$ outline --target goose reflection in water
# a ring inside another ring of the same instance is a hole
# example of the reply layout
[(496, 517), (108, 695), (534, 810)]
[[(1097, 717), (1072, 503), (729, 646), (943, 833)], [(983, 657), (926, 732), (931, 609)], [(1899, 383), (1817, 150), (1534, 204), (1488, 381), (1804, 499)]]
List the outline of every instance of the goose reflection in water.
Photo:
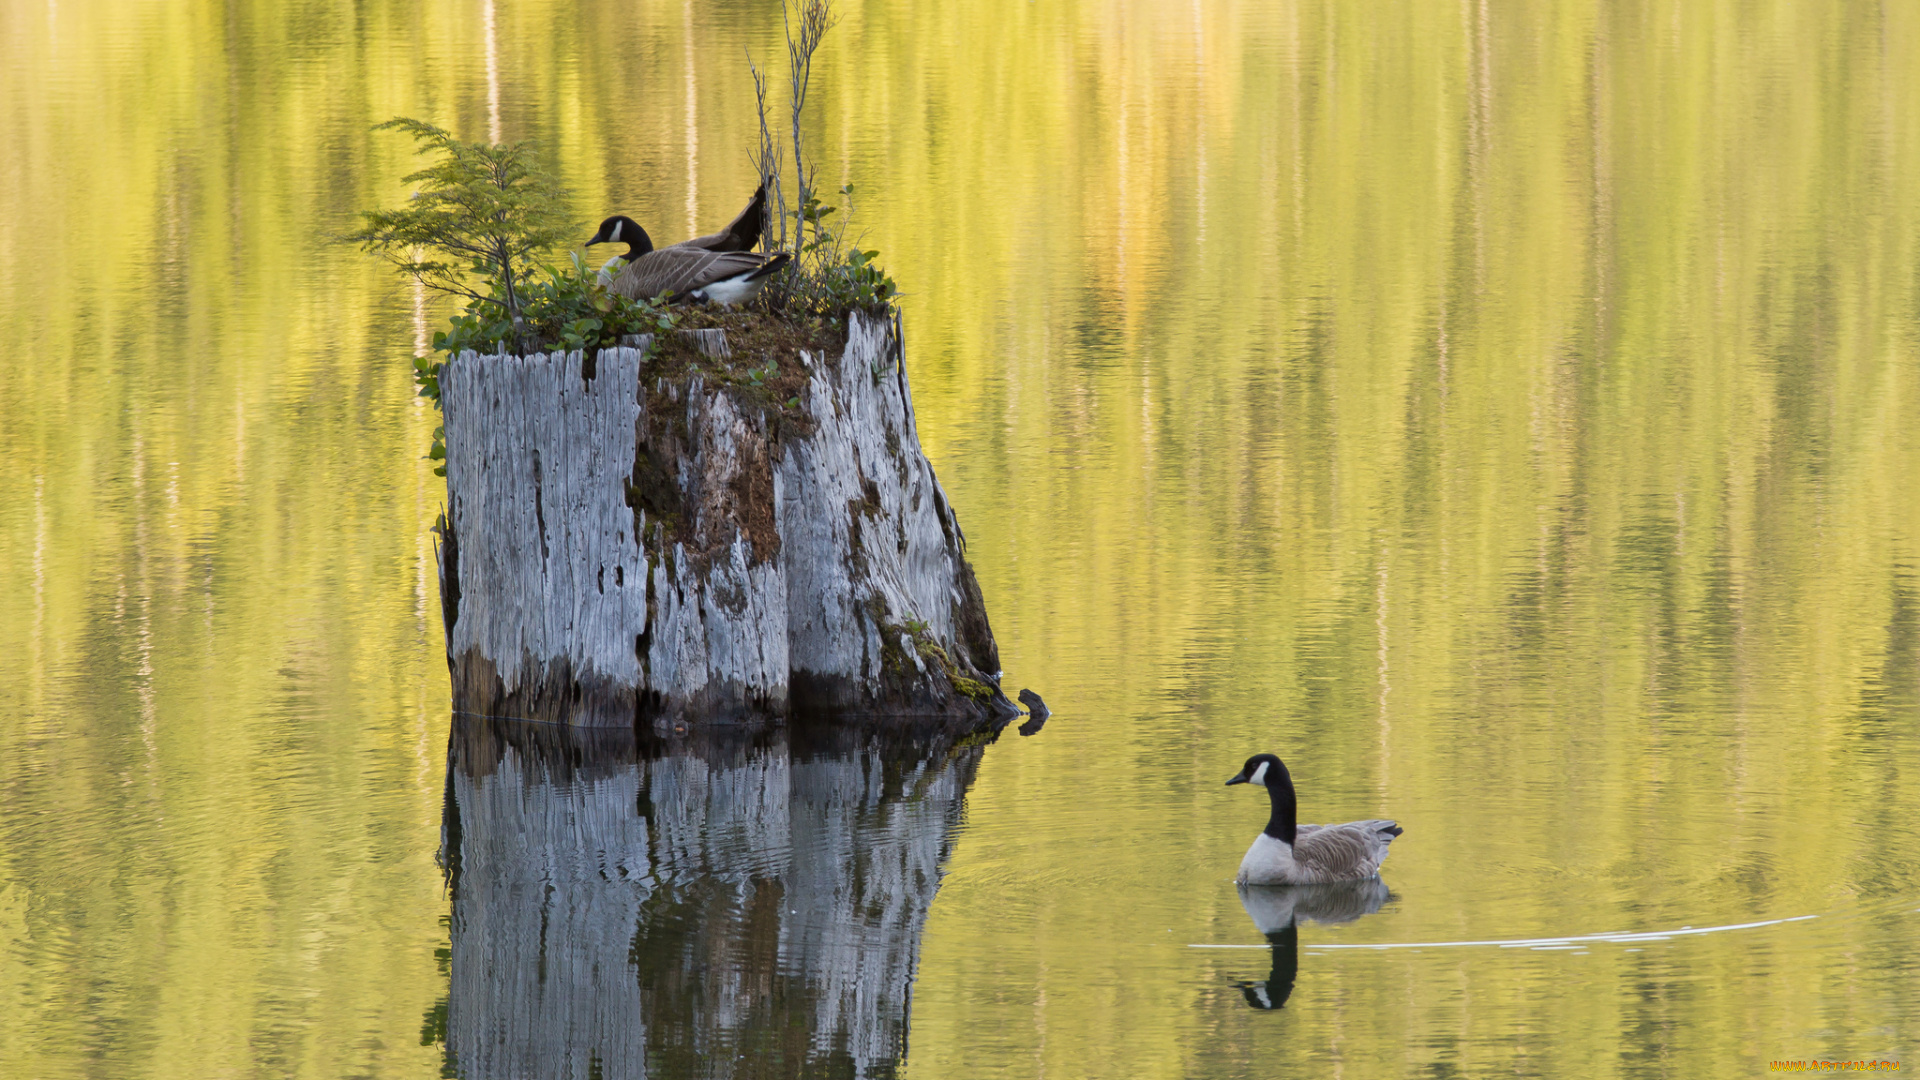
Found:
[(1351, 922), (1375, 912), (1394, 897), (1378, 877), (1357, 881), (1291, 886), (1237, 885), (1242, 906), (1272, 947), (1272, 970), (1264, 981), (1236, 981), (1251, 1008), (1263, 1010), (1280, 1010), (1293, 992), (1298, 973), (1298, 927), (1301, 922), (1332, 924)]

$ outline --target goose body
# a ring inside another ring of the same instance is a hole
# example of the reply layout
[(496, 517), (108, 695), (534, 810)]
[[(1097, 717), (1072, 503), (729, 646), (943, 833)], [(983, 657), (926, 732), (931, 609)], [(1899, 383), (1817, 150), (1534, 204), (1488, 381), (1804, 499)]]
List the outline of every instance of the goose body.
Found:
[[(608, 262), (601, 272), (603, 282), (611, 274), (610, 289), (630, 299), (648, 299), (664, 295), (673, 301), (688, 299), (708, 300), (730, 306), (753, 296), (765, 285), (766, 279), (786, 265), (792, 257), (786, 252), (767, 254), (741, 250), (716, 250), (684, 244), (656, 249), (646, 231), (629, 217), (616, 216), (606, 219), (585, 246), (608, 242), (628, 242), (629, 253)], [(705, 241), (728, 235), (724, 233), (699, 239)], [(613, 273), (621, 258), (626, 264)], [(752, 230), (757, 239), (757, 223)]]
[(1297, 802), (1291, 778), (1284, 764), (1273, 754), (1260, 754), (1248, 759), (1240, 773), (1226, 782), (1229, 786), (1246, 782), (1266, 788), (1272, 809), (1267, 827), (1256, 837), (1241, 863), (1235, 882), (1242, 885), (1298, 885), (1361, 880), (1376, 876), (1393, 838), (1404, 832), (1393, 820), (1373, 819), (1326, 826), (1296, 824)]
[[(717, 252), (750, 252), (758, 244), (765, 220), (765, 183), (756, 189), (746, 208), (725, 228), (715, 233), (683, 241), (668, 248), (689, 248)], [(639, 257), (635, 240), (645, 232), (629, 218), (617, 216), (606, 219), (595, 239), (588, 241), (588, 247), (597, 242), (627, 242), (630, 246), (629, 253), (608, 259), (599, 271), (599, 283), (605, 287), (612, 287), (622, 265)]]

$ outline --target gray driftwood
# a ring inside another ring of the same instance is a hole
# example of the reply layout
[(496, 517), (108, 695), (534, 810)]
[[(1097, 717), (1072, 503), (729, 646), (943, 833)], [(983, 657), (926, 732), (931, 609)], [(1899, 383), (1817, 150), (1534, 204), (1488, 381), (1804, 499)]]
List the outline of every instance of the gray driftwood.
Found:
[[(1017, 712), (997, 688), (998, 655), (957, 520), (920, 446), (896, 322), (855, 318), (841, 356), (801, 353), (807, 376), (797, 409), (701, 374), (661, 377), (634, 347), (520, 357), (461, 354), (441, 373), (449, 502), (441, 545), (441, 581), (455, 710), (463, 712), (605, 726), (733, 716), (856, 712), (936, 719), (949, 730), (976, 727)], [(709, 331), (695, 345), (710, 358), (726, 352)]]
[(854, 745), (803, 751), (781, 734), (764, 744), (639, 749), (603, 733), (462, 722), (451, 738), (444, 851), (452, 897), (450, 986), (445, 1036), (449, 1060), (462, 1076), (552, 1078), (694, 1075), (713, 1077), (780, 1075), (890, 1076), (905, 1053), (910, 995), (924, 922), (945, 868), (982, 747)]

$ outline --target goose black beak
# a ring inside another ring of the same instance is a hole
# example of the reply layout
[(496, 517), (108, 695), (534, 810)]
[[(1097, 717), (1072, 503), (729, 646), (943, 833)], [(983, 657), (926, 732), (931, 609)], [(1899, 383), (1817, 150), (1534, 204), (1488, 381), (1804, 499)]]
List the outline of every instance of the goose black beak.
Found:
[(1250, 782), (1244, 772), (1226, 781), (1226, 786), (1231, 786)]

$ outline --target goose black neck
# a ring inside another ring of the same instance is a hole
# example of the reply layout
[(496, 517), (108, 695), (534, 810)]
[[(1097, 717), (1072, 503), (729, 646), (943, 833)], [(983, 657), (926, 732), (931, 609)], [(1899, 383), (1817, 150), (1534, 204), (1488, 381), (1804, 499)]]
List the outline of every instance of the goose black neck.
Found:
[(1297, 810), (1295, 791), (1286, 767), (1276, 761), (1272, 767), (1272, 774), (1265, 780), (1271, 806), (1270, 819), (1263, 832), (1290, 845), (1296, 840)]
[(622, 216), (608, 219), (595, 242), (603, 238), (610, 242), (628, 244), (628, 250), (623, 257), (630, 262), (654, 250), (650, 236), (644, 228), (630, 218)]

